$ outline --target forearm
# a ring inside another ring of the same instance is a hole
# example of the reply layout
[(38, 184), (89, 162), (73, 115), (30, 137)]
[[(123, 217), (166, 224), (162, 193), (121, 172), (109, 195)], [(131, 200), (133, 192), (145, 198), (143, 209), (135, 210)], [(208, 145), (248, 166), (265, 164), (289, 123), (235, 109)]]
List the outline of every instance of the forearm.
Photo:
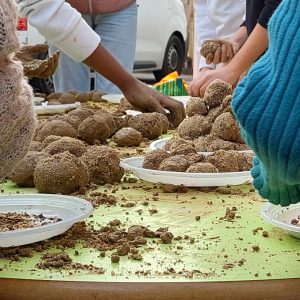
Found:
[(123, 92), (130, 88), (135, 84), (137, 80), (114, 58), (101, 43), (95, 50), (86, 60), (82, 62), (99, 73), (107, 79), (113, 83)]
[(244, 45), (248, 38), (248, 36), (246, 26), (241, 26), (234, 35), (231, 36), (228, 40), (232, 45), (236, 45), (239, 50), (243, 45)]
[(227, 66), (229, 70), (235, 74), (237, 78), (255, 62), (267, 49), (269, 44), (268, 37), (268, 30), (263, 27), (259, 24), (257, 24), (247, 40), (244, 44), (240, 51), (235, 55), (231, 62)]

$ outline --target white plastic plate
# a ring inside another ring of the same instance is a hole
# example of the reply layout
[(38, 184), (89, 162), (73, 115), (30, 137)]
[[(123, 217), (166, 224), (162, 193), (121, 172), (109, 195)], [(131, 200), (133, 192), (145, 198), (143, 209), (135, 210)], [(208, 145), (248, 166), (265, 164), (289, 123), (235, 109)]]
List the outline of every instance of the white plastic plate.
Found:
[(291, 224), (291, 220), (298, 217), (300, 214), (300, 203), (294, 204), (289, 205), (291, 206), (286, 207), (282, 207), (279, 205), (275, 205), (270, 203), (266, 203), (261, 207), (261, 211), (260, 213), (262, 218), (266, 221), (272, 224), (285, 230), (291, 235), (299, 239), (300, 239), (300, 226), (298, 226)]
[(41, 105), (41, 103), (46, 101), (44, 98), (40, 97), (34, 97), (33, 99), (34, 105)]
[[(157, 140), (153, 142), (149, 145), (149, 151), (153, 151), (158, 149), (162, 149), (164, 145), (165, 145), (167, 141), (171, 139), (171, 137), (167, 137), (169, 138), (165, 138)], [(205, 154), (203, 155), (207, 156), (214, 153), (215, 152), (198, 152), (198, 154)], [(238, 152), (243, 152), (248, 153), (254, 155), (254, 154), (253, 150), (242, 150)]]
[(72, 103), (70, 104), (52, 105), (48, 105), (48, 102), (47, 101), (43, 102), (38, 106), (34, 106), (36, 114), (53, 114), (62, 113), (66, 111), (67, 109), (71, 108), (75, 108), (81, 105), (81, 103), (79, 102)]
[(6, 247), (23, 245), (32, 243), (47, 239), (60, 234), (69, 229), (73, 224), (86, 218), (93, 213), (93, 207), (89, 202), (83, 199), (75, 197), (61, 195), (43, 194), (18, 194), (10, 195), (0, 195), (0, 213), (14, 212), (21, 213), (27, 212), (29, 214), (42, 214), (45, 216), (56, 216), (62, 219), (62, 221), (32, 228), (22, 229), (12, 231), (0, 232), (0, 247)]
[(124, 168), (132, 170), (137, 177), (143, 180), (155, 183), (161, 183), (177, 185), (182, 185), (193, 187), (207, 187), (214, 186), (237, 185), (242, 184), (246, 182), (252, 182), (252, 177), (250, 171), (237, 172), (211, 173), (191, 173), (179, 172), (161, 171), (142, 168), (144, 157), (134, 157), (130, 158), (126, 158), (121, 161), (120, 165)]

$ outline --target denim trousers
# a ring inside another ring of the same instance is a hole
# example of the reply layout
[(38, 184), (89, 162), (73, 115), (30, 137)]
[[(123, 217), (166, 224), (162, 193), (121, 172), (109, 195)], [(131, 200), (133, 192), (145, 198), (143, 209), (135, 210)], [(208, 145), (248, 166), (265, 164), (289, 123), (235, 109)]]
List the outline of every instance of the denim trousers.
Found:
[[(89, 15), (82, 14), (83, 18), (96, 33), (100, 35), (101, 39), (101, 43), (123, 66), (127, 70), (132, 73), (133, 69), (136, 43), (137, 27), (137, 6), (135, 2), (132, 5), (122, 10), (113, 13)], [(84, 64), (76, 62), (65, 53), (61, 52), (57, 69), (53, 77), (55, 91), (63, 93), (70, 90), (75, 90), (83, 92), (87, 92), (91, 90), (90, 83), (90, 68)], [(95, 73), (95, 90), (103, 91), (109, 94), (119, 94), (121, 92), (116, 86), (96, 72)], [(52, 55), (58, 48), (50, 44), (49, 45), (49, 54)]]

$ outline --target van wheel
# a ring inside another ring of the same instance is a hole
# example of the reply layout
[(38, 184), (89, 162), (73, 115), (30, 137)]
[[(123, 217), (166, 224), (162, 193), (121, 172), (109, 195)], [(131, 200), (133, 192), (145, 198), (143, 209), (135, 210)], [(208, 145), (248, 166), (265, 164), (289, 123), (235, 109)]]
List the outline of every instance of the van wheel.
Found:
[(184, 60), (184, 52), (183, 47), (180, 40), (176, 35), (172, 35), (168, 42), (165, 53), (163, 62), (163, 66), (161, 70), (156, 71), (152, 71), (157, 81), (159, 81), (164, 77), (170, 73), (177, 71), (179, 75), (180, 74), (183, 66)]

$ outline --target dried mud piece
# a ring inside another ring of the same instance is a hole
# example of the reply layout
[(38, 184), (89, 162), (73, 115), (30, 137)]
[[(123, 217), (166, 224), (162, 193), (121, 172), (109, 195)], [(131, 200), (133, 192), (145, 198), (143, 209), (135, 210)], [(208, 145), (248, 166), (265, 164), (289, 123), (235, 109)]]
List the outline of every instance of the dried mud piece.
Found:
[(239, 169), (236, 152), (234, 151), (217, 150), (216, 152), (212, 154), (207, 157), (206, 162), (208, 162), (215, 166), (218, 170), (220, 172), (237, 172), (240, 170)]
[(128, 123), (128, 127), (131, 127), (135, 129), (141, 133), (143, 137), (148, 138), (146, 139), (152, 140), (159, 137), (162, 133), (163, 129), (163, 124), (160, 117), (155, 113), (145, 113), (141, 114), (131, 118)]
[(229, 95), (232, 95), (232, 86), (229, 84), (219, 79), (216, 79), (208, 85), (205, 92), (203, 100), (206, 102), (209, 107), (215, 107), (220, 105), (225, 97)]
[(103, 118), (106, 122), (110, 129), (110, 135), (114, 134), (116, 131), (116, 127), (113, 116), (107, 111), (103, 110), (99, 110), (94, 114), (97, 115), (98, 115)]
[(48, 95), (46, 99), (48, 100), (46, 101), (57, 100), (58, 100), (62, 94), (63, 93), (58, 92), (56, 93), (52, 93)]
[(174, 156), (175, 155), (180, 155), (195, 154), (197, 153), (196, 149), (192, 145), (184, 144), (183, 144), (176, 147), (172, 147), (170, 154)]
[(158, 170), (163, 171), (186, 172), (185, 171), (188, 169), (189, 165), (188, 161), (183, 157), (185, 156), (178, 155), (176, 156), (172, 156), (168, 158), (164, 159), (160, 165)]
[(228, 112), (224, 113), (223, 113), (219, 116), (217, 118), (213, 124), (212, 128), (211, 133), (216, 134), (222, 139), (226, 141), (235, 141), (237, 138), (240, 131), (238, 123), (232, 114)]
[(85, 145), (82, 141), (72, 138), (67, 137), (63, 137), (58, 140), (51, 143), (42, 151), (44, 152), (53, 155), (67, 151), (72, 154), (78, 157), (82, 156), (86, 149)]
[(161, 239), (163, 244), (171, 244), (174, 237), (174, 235), (170, 232), (165, 232), (160, 235), (160, 239)]
[(76, 102), (75, 100), (75, 96), (69, 93), (65, 93), (61, 95), (58, 100), (61, 104), (71, 104)]
[(181, 123), (178, 128), (178, 133), (181, 138), (194, 139), (207, 134), (210, 133), (212, 127), (212, 123), (205, 117), (201, 115), (197, 115), (189, 118), (184, 119)]
[(237, 157), (238, 167), (239, 165), (239, 171), (247, 171), (252, 169), (253, 165), (253, 155), (249, 154), (250, 153), (240, 152), (235, 152)]
[(221, 47), (220, 48), (223, 46), (219, 43), (217, 43), (213, 41), (207, 40), (209, 41), (204, 41), (202, 44), (200, 52), (201, 55), (206, 58), (206, 56), (210, 53), (214, 55), (217, 49), (217, 48)]
[(120, 246), (117, 249), (117, 253), (119, 256), (123, 256), (127, 255), (130, 251), (130, 246), (126, 244), (124, 244)]
[(188, 101), (186, 105), (186, 113), (188, 117), (191, 117), (195, 115), (207, 115), (208, 111), (206, 104), (202, 98), (195, 97), (191, 97)]
[(69, 124), (77, 131), (79, 124), (80, 126), (81, 121), (78, 117), (69, 115), (56, 115), (52, 117), (51, 116), (50, 120), (61, 120), (68, 123)]
[(89, 101), (89, 94), (86, 92), (78, 92), (75, 96), (75, 101), (82, 103), (85, 103)]
[(76, 131), (71, 125), (64, 121), (60, 120), (54, 120), (45, 124), (38, 133), (36, 137), (36, 141), (42, 142), (45, 138), (51, 135), (62, 136), (67, 136), (73, 138), (77, 138), (77, 133)]
[(101, 116), (95, 115), (94, 115), (87, 118), (79, 125), (78, 129), (78, 133), (80, 137), (81, 138), (90, 144), (94, 144), (97, 139), (100, 143), (102, 143), (106, 142), (106, 140), (110, 135), (111, 131), (105, 120)]
[(90, 181), (96, 184), (104, 184), (109, 183), (120, 182), (124, 174), (124, 169), (119, 166), (120, 162), (120, 159), (118, 155), (118, 152), (110, 147), (104, 146), (93, 146), (87, 149), (87, 150), (81, 158), (83, 162), (87, 165), (89, 171), (90, 177)]
[(186, 171), (188, 173), (218, 173), (218, 169), (210, 163), (204, 163), (200, 162), (195, 164), (194, 164), (189, 167)]
[(126, 112), (126, 110), (135, 110), (135, 109), (125, 97), (121, 98), (119, 107), (118, 107), (117, 111), (123, 114), (127, 113)]
[(38, 151), (38, 152), (42, 151), (44, 147), (43, 146), (41, 142), (33, 141), (32, 141), (30, 145), (30, 147), (29, 151)]
[(142, 141), (143, 137), (142, 137), (141, 133), (134, 129), (130, 127), (125, 127), (120, 130), (113, 136), (113, 140), (118, 146), (125, 147), (139, 146)]
[(75, 156), (67, 152), (64, 152), (42, 160), (38, 163), (35, 169), (34, 176), (34, 180), (35, 186), (40, 193), (59, 194), (57, 193), (66, 194), (70, 194), (75, 192), (83, 190), (89, 181), (89, 177), (88, 166)]
[(51, 135), (49, 136), (43, 140), (42, 144), (43, 146), (43, 148), (45, 148), (50, 144), (53, 142), (58, 140), (62, 138), (61, 136)]
[(35, 168), (39, 161), (48, 157), (50, 157), (50, 155), (46, 153), (33, 151), (29, 151), (26, 156), (22, 159), (20, 163), (14, 168), (12, 172), (8, 177), (11, 181), (17, 184), (18, 186), (23, 187), (34, 187), (34, 174)]
[(164, 159), (171, 157), (171, 155), (166, 151), (162, 149), (158, 149), (151, 152), (147, 153), (144, 159), (142, 167), (148, 169), (158, 170), (161, 163)]
[(78, 117), (81, 121), (81, 122), (85, 120), (87, 118), (93, 115), (94, 115), (94, 111), (90, 109), (89, 109), (79, 108), (81, 109), (76, 109), (69, 112), (68, 115)]

